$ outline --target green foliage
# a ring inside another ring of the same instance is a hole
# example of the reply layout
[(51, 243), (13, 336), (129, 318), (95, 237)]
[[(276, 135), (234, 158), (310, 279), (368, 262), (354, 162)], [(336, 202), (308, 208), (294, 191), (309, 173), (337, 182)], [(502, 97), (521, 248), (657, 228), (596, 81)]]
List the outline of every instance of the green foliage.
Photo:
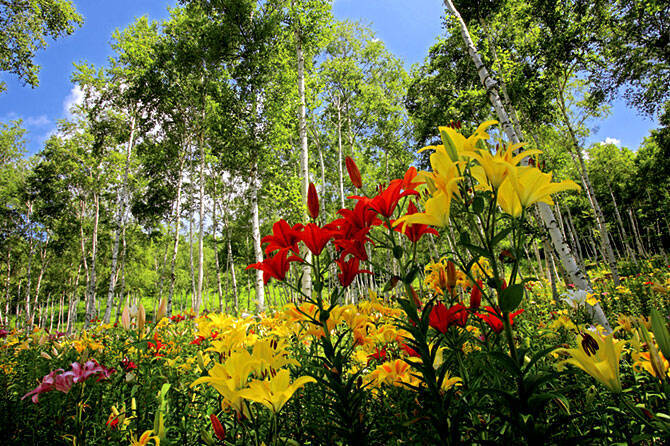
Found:
[[(83, 18), (77, 12), (72, 2), (68, 0), (11, 0), (0, 3), (0, 71), (6, 71), (18, 77), (23, 83), (35, 88), (39, 83), (37, 75), (40, 67), (34, 63), (35, 52), (47, 46), (46, 38), (57, 39), (63, 36), (72, 34), (77, 26), (82, 26)], [(0, 81), (0, 93), (5, 89), (5, 83)]]

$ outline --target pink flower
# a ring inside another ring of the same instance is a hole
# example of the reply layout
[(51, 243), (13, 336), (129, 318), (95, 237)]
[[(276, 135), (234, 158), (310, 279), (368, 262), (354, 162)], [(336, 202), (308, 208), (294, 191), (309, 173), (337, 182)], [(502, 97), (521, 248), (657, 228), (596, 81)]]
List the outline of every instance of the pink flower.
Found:
[(23, 396), (22, 400), (31, 395), (33, 403), (38, 403), (39, 395), (52, 390), (60, 391), (64, 393), (68, 393), (74, 382), (74, 375), (70, 372), (66, 372), (62, 369), (57, 369), (44, 376), (40, 384), (34, 389)]
[(99, 375), (97, 381), (109, 378), (110, 375), (116, 371), (113, 369), (109, 369), (93, 360), (89, 360), (83, 366), (77, 362), (71, 363), (72, 370), (65, 372), (62, 368), (55, 370), (44, 376), (40, 384), (34, 389), (23, 396), (22, 400), (31, 395), (33, 403), (38, 403), (38, 399), (40, 394), (54, 390), (59, 391), (64, 393), (68, 393), (74, 383), (82, 382), (93, 375)]
[(97, 380), (98, 381), (109, 378), (110, 375), (116, 371), (113, 369), (109, 369), (99, 364), (94, 360), (88, 360), (82, 367), (78, 362), (72, 363), (72, 373), (74, 377), (74, 382), (83, 382), (91, 376), (96, 374), (100, 375)]

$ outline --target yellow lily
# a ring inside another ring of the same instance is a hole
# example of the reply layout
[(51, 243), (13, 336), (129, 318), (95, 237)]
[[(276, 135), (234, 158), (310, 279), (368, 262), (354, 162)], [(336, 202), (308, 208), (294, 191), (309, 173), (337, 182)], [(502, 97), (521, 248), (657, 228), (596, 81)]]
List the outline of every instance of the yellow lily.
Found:
[(269, 372), (272, 370), (277, 370), (287, 365), (291, 365), (298, 366), (300, 363), (295, 359), (290, 357), (288, 352), (285, 347), (285, 341), (282, 339), (277, 340), (277, 339), (268, 338), (257, 342), (253, 348), (252, 357), (257, 360), (259, 363), (258, 369), (264, 372)]
[(160, 440), (158, 436), (152, 436), (153, 430), (147, 430), (137, 439), (135, 438), (134, 433), (131, 432), (131, 446), (144, 446), (148, 445), (151, 440), (153, 440), (156, 446), (160, 446)]
[(245, 413), (242, 398), (239, 393), (240, 389), (246, 386), (249, 375), (257, 370), (261, 362), (251, 357), (247, 350), (240, 350), (231, 354), (224, 364), (216, 363), (208, 372), (208, 376), (202, 377), (195, 380), (191, 385), (191, 387), (204, 383), (208, 383), (218, 391), (224, 398), (223, 407), (231, 407), (239, 413)]
[(250, 383), (248, 389), (241, 390), (239, 393), (242, 398), (262, 404), (274, 413), (278, 413), (285, 404), (293, 395), (298, 389), (302, 388), (305, 384), (317, 381), (312, 377), (306, 376), (298, 377), (291, 385), (290, 380), (290, 372), (286, 369), (281, 369), (272, 379), (263, 381), (255, 380)]
[(480, 187), (487, 190), (491, 188), (498, 189), (508, 176), (511, 171), (526, 157), (542, 152), (535, 149), (522, 152), (516, 155), (513, 154), (526, 143), (510, 144), (505, 150), (499, 150), (494, 156), (487, 150), (474, 151), (469, 155), (479, 163), (470, 170), (472, 174), (478, 182)]
[(450, 207), (452, 196), (441, 193), (437, 193), (427, 200), (425, 204), (425, 212), (412, 214), (403, 216), (395, 221), (396, 226), (401, 224), (405, 225), (410, 224), (426, 224), (442, 228), (448, 226), (450, 211)]
[(507, 180), (501, 184), (498, 194), (498, 203), (504, 212), (514, 217), (520, 216), (522, 211), (537, 202), (543, 202), (550, 205), (554, 204), (550, 195), (565, 190), (579, 190), (580, 188), (573, 180), (566, 180), (556, 183), (552, 182), (552, 173), (545, 174), (535, 167), (527, 166), (515, 167), (510, 173)]
[(567, 364), (571, 364), (581, 369), (603, 384), (612, 391), (617, 393), (622, 391), (619, 375), (619, 363), (622, 350), (626, 341), (622, 340), (616, 341), (614, 338), (614, 333), (604, 337), (598, 334), (591, 335), (587, 333), (579, 333), (576, 338), (578, 347), (574, 349), (561, 349), (557, 352), (566, 352), (572, 357), (558, 364), (560, 368)]
[(376, 367), (370, 374), (365, 377), (366, 381), (374, 387), (378, 387), (384, 384), (398, 387), (409, 386), (417, 386), (421, 383), (412, 372), (410, 365), (405, 361), (401, 359), (394, 360), (385, 362)]
[(480, 124), (475, 132), (470, 137), (466, 138), (456, 129), (446, 126), (438, 127), (443, 144), (442, 146), (430, 146), (429, 148), (439, 150), (443, 150), (449, 157), (452, 161), (456, 161), (463, 155), (467, 156), (469, 152), (473, 152), (479, 140), (486, 140), (490, 138), (485, 129), (497, 123), (494, 119)]
[(462, 384), (462, 380), (461, 378), (456, 376), (452, 377), (451, 378), (448, 371), (445, 375), (441, 385), (441, 389), (446, 392), (448, 390), (455, 386), (463, 385)]

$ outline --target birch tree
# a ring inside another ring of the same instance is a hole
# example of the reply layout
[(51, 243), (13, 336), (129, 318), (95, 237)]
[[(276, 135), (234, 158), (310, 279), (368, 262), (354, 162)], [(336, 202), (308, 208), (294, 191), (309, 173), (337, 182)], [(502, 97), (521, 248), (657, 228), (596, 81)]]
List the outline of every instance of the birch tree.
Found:
[[(451, 0), (444, 0), (444, 4), (457, 21), (460, 27), (463, 40), (468, 53), (472, 60), (481, 82), (487, 90), (490, 102), (494, 109), (501, 127), (510, 142), (515, 143), (520, 142), (520, 138), (517, 134), (500, 99), (497, 82), (491, 77), (476, 48), (465, 23)], [(538, 210), (541, 220), (549, 233), (554, 249), (558, 255), (569, 277), (578, 289), (591, 290), (591, 286), (586, 272), (579, 269), (576, 261), (562, 235), (555, 217), (550, 207), (543, 203), (538, 203)], [(611, 328), (602, 309), (597, 303), (596, 306), (587, 305), (594, 320), (611, 332)]]

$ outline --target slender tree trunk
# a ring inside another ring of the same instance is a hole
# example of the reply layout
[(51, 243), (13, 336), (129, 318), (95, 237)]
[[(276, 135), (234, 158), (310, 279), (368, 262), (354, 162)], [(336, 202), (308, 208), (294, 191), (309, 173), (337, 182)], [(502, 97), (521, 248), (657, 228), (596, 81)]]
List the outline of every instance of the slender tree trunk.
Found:
[(569, 152), (575, 163), (583, 186), (592, 209), (593, 209), (600, 234), (600, 238), (605, 261), (609, 268), (614, 282), (616, 286), (620, 285), (620, 282), (616, 260), (609, 238), (609, 232), (606, 226), (603, 214), (595, 194), (592, 188), (587, 169), (582, 156), (582, 150), (567, 113), (565, 100), (563, 92), (568, 79), (567, 73), (565, 80), (558, 88), (557, 98), (559, 107), (564, 123), (568, 130), (573, 147)]
[[(490, 100), (497, 114), (501, 127), (512, 143), (519, 143), (520, 139), (510, 122), (497, 90), (497, 84), (484, 65), (471, 38), (465, 23), (451, 0), (444, 0), (445, 5), (458, 21), (461, 29), (462, 36), (468, 51), (475, 65), (478, 74), (482, 83), (488, 92)], [(538, 206), (540, 217), (549, 233), (553, 245), (571, 279), (579, 289), (592, 290), (588, 277), (583, 270), (580, 270), (575, 258), (571, 252), (562, 235), (555, 217), (549, 206), (539, 202)], [(609, 332), (611, 328), (601, 307), (597, 303), (595, 307), (587, 306), (594, 320), (602, 325)]]
[[(302, 47), (302, 37), (299, 25), (295, 26), (294, 33), (296, 44), (297, 67), (299, 102), (299, 114), (298, 119), (299, 127), (300, 149), (300, 167), (302, 180), (301, 187), (303, 203), (307, 204), (307, 198), (309, 183), (309, 155), (307, 133), (306, 111), (305, 88), (304, 63), (304, 57)], [(302, 290), (305, 295), (311, 297), (311, 267), (307, 264), (303, 266)], [(311, 263), (311, 252), (303, 246), (302, 249), (302, 255), (306, 263)], [(309, 218), (306, 205), (303, 206), (303, 219), (306, 223)], [(292, 7), (296, 2), (292, 0)]]
[(200, 139), (200, 152), (199, 181), (199, 223), (198, 246), (198, 274), (197, 289), (196, 306), (195, 313), (199, 314), (203, 299), (204, 258), (204, 214), (205, 210), (204, 205), (204, 177), (205, 155), (204, 142), (202, 136)]
[[(250, 204), (252, 212), (251, 219), (253, 247), (256, 262), (263, 262), (263, 252), (261, 246), (261, 241), (259, 213), (258, 193), (260, 189), (260, 180), (258, 170), (258, 162), (254, 159), (250, 173), (250, 186), (249, 190), (250, 196)], [(255, 270), (255, 285), (257, 312), (263, 312), (265, 305), (263, 276), (263, 272), (259, 270)]]
[[(191, 284), (191, 308), (195, 310), (196, 306), (197, 296), (193, 251), (193, 209), (189, 207), (189, 258), (190, 262)], [(193, 159), (191, 159), (190, 173), (189, 177), (191, 182), (190, 186), (191, 197), (193, 197), (194, 193), (193, 179), (195, 175), (193, 167)], [(196, 316), (198, 313), (196, 311)]]
[(90, 271), (90, 277), (87, 291), (86, 302), (85, 326), (88, 327), (91, 321), (95, 318), (96, 314), (95, 299), (96, 301), (96, 270), (97, 248), (98, 227), (99, 221), (99, 194), (95, 191), (93, 195), (95, 212), (94, 213), (94, 220), (92, 237)]
[(228, 231), (227, 241), (228, 259), (229, 270), (231, 275), (232, 287), (234, 303), (234, 310), (236, 317), (239, 313), (238, 290), (235, 269), (235, 265), (231, 245), (230, 232)]
[(218, 243), (216, 237), (218, 226), (216, 210), (217, 205), (216, 202), (216, 191), (214, 191), (212, 195), (213, 200), (212, 207), (212, 237), (214, 249), (214, 253), (216, 273), (218, 296), (219, 312), (223, 313), (224, 310), (223, 305), (223, 296), (222, 287), (221, 272), (219, 258)]
[[(33, 305), (36, 308), (38, 304), (40, 290), (44, 274), (46, 270), (49, 260), (47, 257), (47, 250), (46, 250), (49, 240), (48, 236), (46, 240), (40, 251), (40, 257), (41, 261), (40, 264), (40, 271), (39, 271), (35, 289)], [(31, 317), (31, 326), (32, 324), (32, 315)]]
[(10, 294), (11, 272), (11, 251), (9, 248), (6, 253), (7, 257), (6, 258), (7, 272), (5, 284), (5, 320), (4, 324), (9, 326), (9, 318)]
[(170, 267), (170, 283), (167, 304), (167, 315), (168, 317), (172, 316), (172, 312), (174, 292), (176, 277), (175, 272), (175, 268), (179, 245), (181, 221), (181, 198), (183, 179), (183, 171), (185, 159), (183, 155), (180, 159), (175, 206), (174, 223), (175, 221), (175, 232)]
[(628, 208), (628, 213), (631, 224), (633, 230), (635, 242), (640, 256), (647, 257), (647, 253), (642, 242), (642, 238), (640, 234), (639, 229), (636, 223), (632, 209)]
[(631, 247), (629, 241), (629, 237), (625, 229), (623, 222), (616, 199), (613, 193), (613, 191), (609, 182), (607, 182), (608, 189), (614, 206), (615, 214), (620, 230), (622, 237), (622, 241), (624, 245), (626, 251), (628, 255), (632, 257), (633, 261), (637, 263), (637, 260), (635, 252)]
[[(75, 279), (74, 286), (69, 301), (70, 302), (68, 311), (67, 330), (67, 334), (70, 335), (73, 333), (76, 324), (77, 318), (77, 308), (79, 300), (78, 295), (79, 297), (78, 291), (81, 269), (82, 265), (80, 262), (78, 269)], [(88, 285), (88, 279), (87, 281), (87, 287)], [(85, 257), (84, 262), (85, 264)]]
[(341, 130), (342, 126), (341, 111), (341, 100), (339, 94), (337, 97), (337, 126), (338, 148), (338, 181), (340, 200), (340, 207), (344, 208), (345, 206), (344, 183), (343, 170), (342, 135)]
[(136, 121), (133, 115), (131, 119), (130, 133), (128, 141), (126, 145), (126, 157), (122, 181), (121, 189), (118, 196), (118, 208), (117, 223), (115, 229), (112, 250), (112, 257), (110, 269), (110, 276), (108, 292), (104, 317), (103, 319), (104, 323), (109, 323), (111, 316), (111, 310), (113, 305), (117, 275), (117, 268), (120, 236), (121, 228), (123, 225), (127, 211), (126, 207), (128, 202), (127, 197), (127, 184), (130, 167), (130, 162), (132, 150), (134, 142), (135, 126)]
[(27, 273), (27, 287), (25, 301), (25, 309), (26, 313), (25, 316), (27, 324), (30, 324), (31, 318), (31, 306), (30, 308), (31, 297), (32, 267), (32, 263), (34, 243), (34, 238), (31, 219), (32, 215), (32, 203), (29, 202), (27, 205), (27, 223), (29, 234), (29, 241)]

